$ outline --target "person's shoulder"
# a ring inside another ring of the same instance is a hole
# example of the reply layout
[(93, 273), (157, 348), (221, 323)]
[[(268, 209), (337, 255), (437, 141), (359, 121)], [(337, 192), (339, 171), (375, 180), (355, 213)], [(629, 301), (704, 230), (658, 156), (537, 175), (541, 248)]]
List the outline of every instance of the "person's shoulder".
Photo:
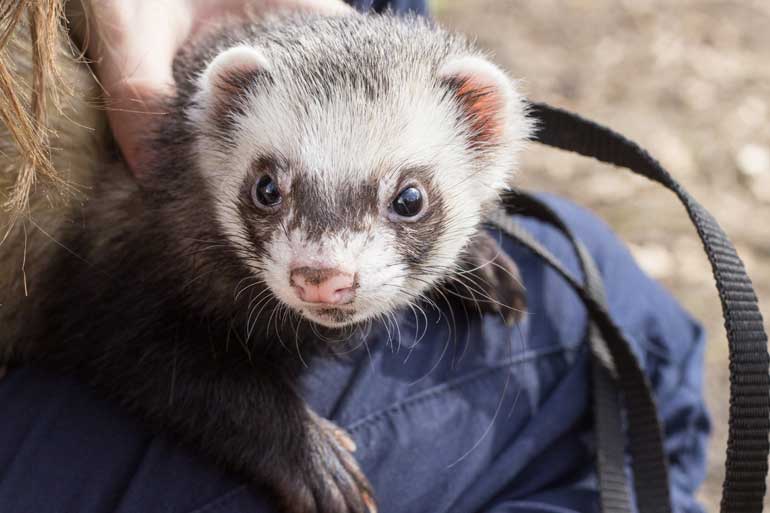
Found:
[[(585, 245), (601, 270), (604, 264), (621, 256), (624, 264), (636, 265), (626, 245), (606, 222), (594, 212), (563, 197), (547, 193), (537, 193), (535, 196), (553, 210), (563, 221), (581, 243)], [(540, 222), (531, 220), (523, 220), (523, 223), (530, 227), (535, 233), (536, 237), (554, 238), (564, 238), (556, 230)], [(568, 245), (560, 248), (572, 252)]]
[(227, 497), (251, 503), (253, 507), (242, 510), (258, 512), (267, 510), (260, 508), (253, 494), (241, 493), (231, 497), (233, 491), (241, 489), (239, 484), (198, 459), (189, 451), (162, 436), (155, 436), (118, 404), (98, 396), (87, 386), (74, 377), (33, 367), (11, 368), (0, 382), (0, 484), (0, 511), (33, 511), (40, 513), (71, 511), (86, 513), (140, 512), (189, 513)]

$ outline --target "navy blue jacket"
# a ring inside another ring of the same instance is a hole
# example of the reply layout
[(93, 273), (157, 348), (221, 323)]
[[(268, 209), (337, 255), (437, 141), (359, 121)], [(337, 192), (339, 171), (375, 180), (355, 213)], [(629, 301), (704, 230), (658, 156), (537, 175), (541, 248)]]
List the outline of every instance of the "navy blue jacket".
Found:
[[(521, 247), (503, 238), (504, 247), (519, 265), (528, 296), (528, 315), (513, 330), (492, 316), (481, 319), (472, 312), (454, 312), (454, 318), (425, 309), (425, 317), (407, 312), (396, 326), (373, 332), (366, 347), (339, 361), (323, 361), (312, 367), (304, 383), (305, 395), (315, 409), (348, 429), (358, 445), (357, 457), (374, 486), (382, 513), (564, 512), (597, 510), (589, 386), (589, 363), (584, 342), (587, 321), (579, 300), (557, 275)], [(0, 513), (239, 513), (272, 511), (262, 497), (234, 477), (225, 475), (167, 434), (151, 434), (141, 423), (72, 378), (32, 368), (16, 368), (0, 381)], [(678, 512), (699, 512), (692, 495), (704, 476), (708, 421), (701, 392), (701, 371), (704, 343), (703, 331), (662, 287), (644, 275), (606, 226), (585, 211), (561, 200), (547, 199), (591, 250), (604, 278), (613, 317), (630, 338), (653, 385), (665, 427), (673, 499)], [(576, 273), (576, 262), (563, 236), (536, 221), (522, 220), (523, 226)]]

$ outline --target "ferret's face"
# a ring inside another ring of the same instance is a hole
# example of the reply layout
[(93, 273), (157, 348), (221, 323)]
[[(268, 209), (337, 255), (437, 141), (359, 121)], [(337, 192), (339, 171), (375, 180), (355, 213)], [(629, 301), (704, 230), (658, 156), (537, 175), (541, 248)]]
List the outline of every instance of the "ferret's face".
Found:
[(311, 321), (330, 327), (341, 327), (374, 318), (415, 300), (454, 271), (460, 253), (479, 225), (483, 211), (510, 181), (515, 150), (528, 133), (520, 99), (508, 78), (494, 66), (476, 55), (449, 58), (438, 66), (359, 71), (340, 67), (340, 62), (328, 62), (328, 75), (301, 73), (289, 64), (273, 59), (268, 51), (241, 45), (221, 53), (203, 73), (192, 119), (199, 125), (198, 149), (201, 172), (211, 186), (220, 228), (251, 272), (281, 301)]

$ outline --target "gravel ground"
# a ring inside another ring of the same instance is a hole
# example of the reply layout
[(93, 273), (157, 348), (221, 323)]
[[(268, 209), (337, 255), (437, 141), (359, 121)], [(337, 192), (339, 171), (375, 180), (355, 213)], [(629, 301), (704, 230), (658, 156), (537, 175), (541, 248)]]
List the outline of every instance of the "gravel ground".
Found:
[[(476, 37), (514, 77), (522, 78), (527, 96), (571, 109), (609, 125), (645, 146), (714, 214), (735, 243), (753, 279), (765, 319), (770, 318), (770, 44), (770, 3), (765, 0), (712, 1), (708, 0), (561, 0), (516, 1), (508, 0), (433, 1), (434, 13), (446, 26)], [(519, 182), (524, 188), (557, 192), (599, 213), (623, 236), (644, 268), (663, 283), (708, 329), (706, 392), (715, 426), (710, 452), (709, 476), (700, 494), (709, 511), (718, 510), (725, 450), (728, 397), (727, 348), (720, 307), (707, 261), (688, 219), (673, 196), (654, 184), (585, 159), (533, 146), (527, 153)]]

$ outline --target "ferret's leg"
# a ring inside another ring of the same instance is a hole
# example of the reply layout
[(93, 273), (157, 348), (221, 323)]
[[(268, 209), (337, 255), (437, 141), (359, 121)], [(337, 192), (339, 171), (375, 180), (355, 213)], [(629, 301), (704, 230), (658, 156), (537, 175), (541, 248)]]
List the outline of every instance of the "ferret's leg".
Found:
[(137, 373), (126, 371), (126, 361), (119, 378), (115, 372), (100, 372), (97, 385), (119, 393), (131, 406), (154, 424), (177, 434), (186, 442), (199, 448), (229, 469), (247, 477), (255, 484), (265, 486), (275, 494), (282, 511), (289, 513), (364, 513), (374, 511), (373, 492), (351, 453), (356, 447), (343, 430), (312, 412), (294, 391), (289, 379), (273, 367), (241, 364), (234, 367), (179, 359), (172, 365), (152, 357), (155, 362), (136, 360)]

